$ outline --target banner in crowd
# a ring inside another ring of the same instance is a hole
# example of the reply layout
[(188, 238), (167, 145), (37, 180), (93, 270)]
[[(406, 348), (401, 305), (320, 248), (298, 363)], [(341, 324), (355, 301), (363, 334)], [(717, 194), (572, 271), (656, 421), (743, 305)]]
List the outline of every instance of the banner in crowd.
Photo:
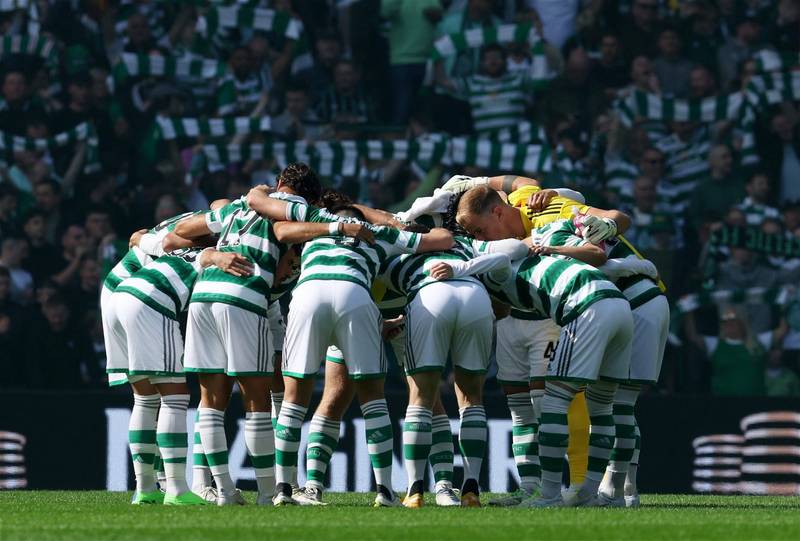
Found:
[(781, 71), (788, 71), (800, 65), (800, 53), (775, 51), (773, 50), (764, 49), (756, 52), (753, 56), (756, 63), (756, 68), (758, 73)]
[[(730, 481), (761, 482), (760, 488), (768, 494), (791, 486), (796, 492), (800, 478), (795, 469), (788, 469), (791, 455), (800, 455), (800, 440), (797, 436), (797, 401), (792, 399), (644, 395), (635, 409), (642, 436), (638, 487), (645, 493), (688, 493), (694, 490), (705, 492), (709, 487), (695, 484), (713, 468), (705, 459), (718, 456), (718, 450), (698, 445), (698, 438), (733, 433), (743, 439), (740, 474)], [(127, 441), (131, 399), (130, 393), (92, 392), (7, 392), (0, 396), (0, 442), (15, 444), (0, 453), (0, 462), (13, 468), (0, 470), (0, 483), (10, 488), (26, 486), (30, 489), (57, 489), (132, 490), (133, 478)], [(373, 491), (372, 473), (366, 445), (363, 417), (354, 403), (344, 417), (340, 441), (331, 462), (327, 484), (334, 491)], [(481, 479), (482, 489), (498, 492), (515, 489), (517, 480), (511, 445), (511, 423), (503, 396), (493, 391), (486, 395), (489, 443)], [(247, 456), (243, 431), (244, 416), (240, 401), (234, 397), (226, 417), (230, 471), (240, 488), (255, 490), (254, 473)], [(408, 484), (403, 466), (401, 431), (406, 404), (405, 393), (390, 390), (387, 397), (394, 429), (393, 486), (400, 491)], [(53, 458), (54, 449), (62, 449), (65, 441), (70, 442), (70, 455), (80, 457), (80, 476)], [(792, 437), (758, 431), (766, 426), (763, 421), (774, 422), (776, 412), (781, 412), (781, 429), (785, 431), (787, 422), (793, 427)], [(309, 420), (303, 426), (298, 476), (301, 485), (305, 479), (304, 457)], [(446, 395), (444, 406), (452, 414), (451, 425), (456, 439), (458, 432), (457, 406), (452, 396)], [(783, 451), (770, 460), (754, 455), (757, 446), (782, 446)], [(461, 464), (456, 445), (456, 483), (461, 479)], [(744, 464), (777, 464), (763, 473), (753, 473), (764, 467)], [(190, 435), (193, 430), (194, 410), (187, 414)], [(191, 458), (186, 472), (191, 479)], [(44, 408), (42, 404), (59, 405)]]
[(766, 73), (752, 77), (747, 87), (747, 91), (748, 101), (760, 110), (766, 110), (769, 106), (788, 101), (796, 101), (800, 100), (800, 70)]
[(195, 118), (174, 118), (159, 116), (156, 119), (159, 131), (159, 137), (164, 140), (171, 140), (179, 138), (214, 137), (228, 137), (236, 135), (243, 135), (262, 132), (269, 132), (271, 128), (271, 120), (269, 116), (257, 117), (225, 117), (201, 119)]
[(99, 140), (91, 123), (83, 122), (68, 130), (47, 138), (34, 138), (18, 136), (5, 132), (0, 132), (0, 152), (11, 155), (15, 151), (52, 151), (84, 140), (87, 146), (83, 169), (86, 174), (97, 172), (100, 168), (98, 149)]
[(635, 89), (627, 96), (618, 101), (617, 108), (620, 113), (620, 118), (626, 126), (631, 126), (637, 118), (660, 121), (666, 123), (674, 121), (691, 122), (703, 122), (707, 123), (731, 120), (737, 120), (741, 116), (743, 107), (747, 102), (745, 94), (741, 92), (699, 99), (683, 99), (669, 98)]
[(30, 0), (0, 0), (0, 12), (8, 12), (17, 10), (22, 9), (27, 9), (30, 4)]
[(31, 36), (11, 35), (6, 35), (0, 41), (0, 57), (16, 54), (23, 54), (37, 56), (44, 59), (50, 64), (56, 65), (58, 63), (56, 43), (53, 39), (35, 35)]

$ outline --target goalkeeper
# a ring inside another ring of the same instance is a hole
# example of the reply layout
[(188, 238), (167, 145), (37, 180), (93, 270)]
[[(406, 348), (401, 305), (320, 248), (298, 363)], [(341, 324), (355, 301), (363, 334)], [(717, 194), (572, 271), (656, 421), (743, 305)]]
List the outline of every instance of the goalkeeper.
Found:
[[(584, 238), (594, 244), (623, 232), (630, 226), (630, 218), (620, 211), (599, 209), (585, 205), (582, 194), (565, 188), (556, 190), (542, 189), (534, 179), (513, 175), (489, 177), (471, 177), (458, 175), (450, 178), (441, 189), (458, 195), (474, 187), (485, 186), (504, 193), (508, 204), (496, 206), (488, 216), (481, 212), (469, 212), (462, 224), (470, 234), (480, 240), (499, 240), (509, 238), (523, 239), (531, 235), (532, 231), (558, 219), (572, 219), (576, 214), (583, 215)], [(569, 462), (570, 484), (576, 486), (584, 482), (588, 466), (589, 420), (584, 394), (578, 392), (568, 411), (569, 433), (569, 446), (567, 452)], [(531, 396), (543, 393), (544, 381), (531, 381)]]

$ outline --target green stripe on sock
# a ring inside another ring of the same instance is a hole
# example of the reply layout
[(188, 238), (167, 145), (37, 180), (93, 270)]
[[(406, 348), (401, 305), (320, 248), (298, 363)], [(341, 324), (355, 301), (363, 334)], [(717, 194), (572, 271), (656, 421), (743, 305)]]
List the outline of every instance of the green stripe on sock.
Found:
[(157, 433), (157, 443), (159, 447), (166, 448), (173, 448), (188, 447), (188, 437), (187, 433)]
[(206, 459), (210, 466), (217, 466), (224, 465), (228, 464), (228, 450), (212, 453), (206, 453)]
[(269, 454), (271, 455), (250, 456), (251, 461), (254, 468), (269, 468), (274, 467), (275, 463), (275, 455)]
[(156, 444), (156, 430), (129, 430), (128, 434), (128, 438), (129, 443), (150, 444)]

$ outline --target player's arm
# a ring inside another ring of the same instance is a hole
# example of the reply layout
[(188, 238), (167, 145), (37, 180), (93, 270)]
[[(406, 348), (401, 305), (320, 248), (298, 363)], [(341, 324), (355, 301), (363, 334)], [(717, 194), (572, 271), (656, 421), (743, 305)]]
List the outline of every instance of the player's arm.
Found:
[(646, 259), (641, 259), (635, 256), (631, 256), (624, 258), (616, 258), (608, 259), (602, 266), (598, 266), (598, 270), (602, 271), (607, 277), (613, 281), (623, 278), (636, 275), (643, 275), (648, 277), (655, 281), (659, 280), (658, 270), (652, 262)]
[(446, 229), (442, 228), (434, 228), (428, 233), (424, 234), (420, 234), (421, 239), (417, 248), (416, 252), (431, 252), (448, 250), (453, 247), (454, 242), (452, 233)]
[(365, 224), (356, 222), (356, 223), (335, 222), (325, 223), (295, 222), (284, 222), (274, 222), (273, 227), (276, 238), (279, 242), (286, 244), (301, 244), (322, 236), (338, 236), (355, 238), (373, 244), (375, 240), (373, 231)]
[(598, 246), (584, 241), (581, 245), (575, 246), (557, 246), (535, 245), (532, 246), (533, 251), (538, 255), (557, 255), (569, 257), (586, 263), (595, 267), (599, 267), (605, 264), (607, 260), (607, 256), (604, 250)]
[(406, 226), (406, 224), (400, 221), (390, 212), (384, 210), (376, 209), (360, 204), (353, 204), (352, 206), (360, 211), (368, 222), (375, 225), (383, 225), (392, 227), (403, 230)]
[(191, 216), (177, 222), (172, 232), (179, 237), (189, 240), (198, 238), (215, 233), (209, 226), (207, 219), (208, 212)]
[[(251, 189), (246, 196), (247, 205), (253, 210), (264, 218), (274, 221), (281, 221), (288, 220), (293, 221), (293, 212), (294, 206), (303, 206), (299, 204), (269, 197), (269, 192), (263, 187), (258, 186)], [(304, 220), (295, 220), (299, 222)]]
[(502, 253), (507, 255), (512, 262), (525, 257), (530, 254), (530, 247), (524, 242), (517, 239), (504, 239), (495, 241), (473, 241), (473, 249), (478, 253)]
[(630, 228), (631, 224), (631, 220), (628, 215), (618, 210), (605, 210), (594, 207), (589, 207), (586, 211), (586, 215), (608, 220), (612, 220), (616, 226), (616, 234), (622, 234)]
[(501, 253), (493, 253), (481, 255), (467, 261), (458, 261), (440, 262), (432, 266), (430, 270), (430, 276), (437, 280), (443, 280), (483, 274), (489, 272), (501, 272), (506, 268), (510, 273), (510, 259), (508, 255)]
[(251, 276), (253, 273), (253, 264), (246, 258), (240, 254), (233, 252), (221, 252), (213, 248), (207, 248), (201, 252), (199, 259), (200, 265), (204, 268), (211, 266), (216, 266), (225, 272), (234, 276), (241, 277)]
[(485, 176), (473, 177), (462, 175), (454, 175), (442, 186), (442, 190), (458, 194), (478, 186), (488, 185), (490, 188), (507, 193), (515, 191), (525, 186), (540, 186), (539, 182), (531, 178), (514, 175), (509, 175), (489, 177)]

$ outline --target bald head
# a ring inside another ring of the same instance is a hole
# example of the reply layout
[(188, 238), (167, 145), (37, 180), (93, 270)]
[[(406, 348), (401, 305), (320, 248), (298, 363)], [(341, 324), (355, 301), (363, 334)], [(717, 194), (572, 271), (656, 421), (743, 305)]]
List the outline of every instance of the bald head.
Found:
[(471, 189), (464, 193), (458, 204), (456, 214), (456, 221), (471, 235), (480, 240), (499, 240), (509, 238), (514, 238), (524, 233), (524, 228), (520, 234), (521, 223), (519, 211), (506, 203), (500, 196), (498, 192), (486, 186), (480, 186)]

